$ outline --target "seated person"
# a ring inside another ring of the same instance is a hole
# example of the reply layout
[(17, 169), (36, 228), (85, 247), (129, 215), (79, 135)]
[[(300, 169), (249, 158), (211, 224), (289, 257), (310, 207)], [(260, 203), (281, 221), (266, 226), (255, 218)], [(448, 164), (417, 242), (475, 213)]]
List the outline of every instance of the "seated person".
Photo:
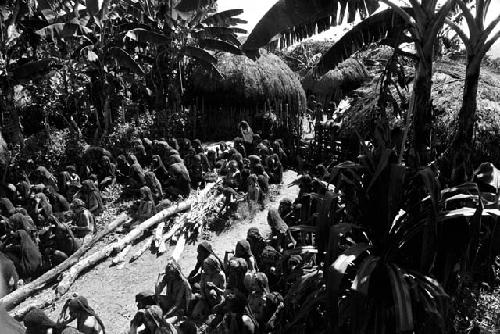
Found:
[[(129, 332), (129, 334), (166, 334), (175, 333), (175, 329), (172, 324), (168, 323), (165, 319), (164, 313), (160, 307), (156, 305), (150, 305), (145, 308), (139, 311), (131, 322)], [(141, 327), (144, 327), (144, 330), (140, 330)]]
[(203, 261), (203, 270), (200, 283), (201, 293), (196, 296), (196, 303), (192, 315), (195, 320), (205, 320), (209, 314), (210, 314), (214, 307), (222, 303), (226, 285), (226, 278), (219, 261), (214, 256), (210, 256)]
[(89, 210), (85, 208), (85, 203), (81, 200), (77, 198), (72, 202), (71, 207), (73, 214), (71, 225), (71, 230), (73, 231), (75, 238), (84, 239), (80, 241), (84, 243), (89, 241), (96, 232), (95, 222), (95, 218)]
[[(179, 265), (174, 259), (169, 259), (165, 268), (165, 272), (163, 276), (156, 285), (155, 290), (155, 294), (159, 304), (164, 313), (165, 318), (185, 316), (184, 315), (187, 311), (192, 298), (192, 291), (188, 281), (183, 274)], [(165, 294), (162, 293), (166, 286)]]
[(101, 194), (96, 185), (93, 181), (89, 180), (82, 181), (82, 187), (79, 192), (74, 197), (82, 200), (86, 208), (94, 215), (98, 215), (102, 213), (103, 209), (103, 202)]
[(168, 170), (170, 177), (169, 185), (166, 192), (173, 196), (181, 196), (185, 197), (189, 196), (191, 190), (189, 173), (185, 166), (181, 163), (175, 163), (170, 166)]
[(99, 185), (99, 189), (102, 190), (109, 186), (115, 185), (116, 179), (116, 164), (112, 163), (108, 156), (104, 155), (101, 160), (100, 168), (98, 169), (97, 174)]
[(144, 220), (149, 218), (156, 214), (156, 208), (154, 199), (151, 190), (146, 186), (145, 186), (140, 189), (141, 197), (138, 208), (136, 214), (136, 218)]

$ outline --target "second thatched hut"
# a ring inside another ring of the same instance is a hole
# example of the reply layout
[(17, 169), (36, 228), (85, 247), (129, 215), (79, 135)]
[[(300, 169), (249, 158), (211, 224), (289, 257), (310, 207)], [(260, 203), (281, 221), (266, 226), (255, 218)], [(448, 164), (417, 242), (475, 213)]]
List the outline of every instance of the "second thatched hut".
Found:
[(277, 56), (263, 51), (261, 55), (257, 60), (253, 60), (243, 55), (221, 54), (217, 55), (218, 62), (216, 66), (223, 77), (218, 77), (212, 74), (200, 71), (195, 73), (191, 92), (196, 116), (196, 127), (204, 138), (219, 139), (226, 139), (238, 135), (238, 123), (243, 120), (247, 120), (254, 130), (266, 132), (269, 126), (268, 115), (273, 121), (273, 131), (275, 135), (281, 136), (285, 133), (299, 133), (299, 115), (303, 114), (306, 108), (306, 97), (298, 76)]

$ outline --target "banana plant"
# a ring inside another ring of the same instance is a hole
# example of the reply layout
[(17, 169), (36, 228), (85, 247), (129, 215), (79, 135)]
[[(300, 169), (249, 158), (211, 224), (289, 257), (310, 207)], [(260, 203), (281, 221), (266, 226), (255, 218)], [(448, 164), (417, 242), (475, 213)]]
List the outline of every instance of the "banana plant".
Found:
[[(413, 121), (412, 146), (420, 159), (420, 164), (424, 165), (430, 161), (426, 150), (430, 146), (431, 130), (431, 95), (434, 48), (438, 34), (444, 24), (447, 17), (456, 7), (456, 0), (447, 0), (439, 8), (437, 0), (409, 0), (410, 7), (401, 6), (390, 0), (332, 0), (328, 1), (280, 0), (267, 12), (253, 30), (243, 48), (248, 55), (255, 56), (257, 50), (270, 42), (276, 34), (281, 34), (292, 41), (301, 39), (343, 22), (347, 12), (347, 22), (354, 22), (357, 12), (361, 18), (361, 26), (356, 26), (344, 36), (338, 45), (334, 45), (331, 52), (327, 52), (318, 63), (317, 70), (318, 74), (324, 74), (338, 64), (338, 60), (345, 58), (369, 43), (388, 38), (394, 43), (395, 39), (400, 43), (410, 40), (415, 46), (417, 59), (409, 111)], [(385, 4), (391, 8), (383, 13), (378, 13), (372, 18), (367, 16), (373, 14), (380, 6), (380, 2)]]
[[(445, 22), (455, 31), (462, 41), (465, 46), (467, 57), (465, 80), (462, 101), (462, 105), (458, 115), (458, 119), (457, 130), (451, 147), (453, 152), (450, 156), (453, 157), (455, 170), (464, 165), (465, 175), (466, 179), (472, 175), (472, 169), (470, 166), (470, 159), (473, 141), (473, 132), (477, 107), (477, 98), (478, 86), (481, 69), (481, 63), (486, 54), (500, 37), (500, 32), (493, 33), (500, 21), (500, 14), (486, 25), (486, 17), (490, 8), (491, 0), (477, 0), (474, 2), (475, 6), (475, 16), (464, 0), (456, 0), (463, 14), (464, 20), (468, 29), (469, 33), (466, 33), (460, 25), (450, 19)], [(454, 183), (466, 181), (465, 180), (455, 179)], [(451, 173), (454, 175), (460, 175), (460, 173)]]
[[(152, 90), (155, 96), (155, 106), (157, 117), (170, 120), (182, 109), (184, 92), (193, 66), (200, 66), (215, 75), (221, 75), (215, 67), (216, 59), (212, 52), (228, 52), (241, 55), (240, 44), (237, 38), (237, 33), (245, 33), (243, 29), (237, 28), (235, 25), (246, 22), (236, 17), (244, 11), (236, 9), (215, 13), (211, 1), (191, 2), (182, 1), (175, 7), (165, 7), (165, 3), (152, 1), (139, 6), (131, 2), (122, 6), (122, 17), (126, 17), (130, 23), (124, 37), (126, 48), (133, 50), (147, 65), (151, 69), (148, 73), (149, 80), (153, 85)], [(194, 3), (198, 4), (193, 8)]]
[(412, 169), (399, 163), (395, 152), (390, 147), (388, 129), (380, 124), (375, 131), (374, 145), (367, 145), (361, 140), (363, 151), (356, 162), (348, 161), (334, 166), (331, 172), (331, 181), (339, 192), (343, 211), (335, 217), (335, 224), (331, 226), (328, 253), (325, 264), (325, 271), (329, 332), (350, 331), (357, 333), (389, 333), (394, 332), (445, 333), (448, 325), (451, 297), (456, 290), (453, 278), (464, 272), (472, 270), (481, 256), (477, 249), (489, 249), (484, 237), (483, 222), (499, 215), (494, 210), (486, 211), (479, 197), (478, 185), (470, 184), (441, 192), (433, 167)]

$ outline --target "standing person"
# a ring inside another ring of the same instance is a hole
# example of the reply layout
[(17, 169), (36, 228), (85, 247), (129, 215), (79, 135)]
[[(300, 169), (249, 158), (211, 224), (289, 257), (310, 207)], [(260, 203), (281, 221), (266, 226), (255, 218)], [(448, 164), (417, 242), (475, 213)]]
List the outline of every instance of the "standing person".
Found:
[(274, 209), (270, 209), (268, 213), (267, 220), (271, 230), (270, 239), (270, 243), (276, 250), (280, 252), (285, 249), (293, 248), (296, 244), (296, 242), (292, 236), (288, 226), (283, 220), (280, 216), (278, 210)]
[(247, 122), (243, 120), (244, 121), (240, 121), (239, 128), (245, 149), (246, 154), (249, 155), (253, 153), (253, 140), (254, 134), (251, 128)]
[[(66, 325), (75, 320), (77, 321), (77, 329), (84, 334), (105, 334), (105, 327), (102, 321), (92, 308), (90, 307), (86, 298), (82, 296), (75, 296), (74, 298), (68, 299), (62, 310), (59, 323)], [(69, 317), (67, 317), (67, 312), (69, 309)]]

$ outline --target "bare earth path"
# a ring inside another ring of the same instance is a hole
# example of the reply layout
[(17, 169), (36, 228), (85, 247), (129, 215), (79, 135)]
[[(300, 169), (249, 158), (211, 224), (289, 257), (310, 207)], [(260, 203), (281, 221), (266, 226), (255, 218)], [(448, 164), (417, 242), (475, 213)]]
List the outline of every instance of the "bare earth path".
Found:
[[(163, 271), (167, 259), (176, 246), (170, 246), (165, 254), (159, 257), (148, 251), (133, 263), (128, 263), (121, 269), (110, 267), (112, 259), (103, 262), (85, 274), (76, 281), (66, 296), (56, 303), (55, 307), (47, 312), (53, 319), (57, 318), (66, 299), (74, 293), (87, 297), (90, 305), (102, 319), (106, 327), (106, 334), (122, 334), (135, 313), (136, 307), (134, 300), (137, 293), (144, 290), (154, 290), (154, 286), (159, 274)], [(284, 175), (284, 184), (273, 189), (276, 196), (272, 196), (271, 201), (263, 211), (257, 212), (255, 216), (236, 221), (228, 228), (218, 235), (212, 233), (209, 238), (215, 252), (222, 258), (226, 250), (233, 249), (237, 241), (246, 237), (248, 227), (257, 226), (263, 235), (267, 235), (269, 231), (267, 223), (267, 214), (268, 208), (277, 208), (280, 200), (286, 197), (293, 199), (297, 196), (299, 189), (295, 186), (288, 189), (288, 184), (297, 178), (297, 173), (288, 170)], [(196, 263), (197, 245), (193, 244), (185, 247), (180, 259), (180, 264), (186, 276)], [(139, 243), (130, 251), (129, 256), (134, 253), (143, 243)]]

